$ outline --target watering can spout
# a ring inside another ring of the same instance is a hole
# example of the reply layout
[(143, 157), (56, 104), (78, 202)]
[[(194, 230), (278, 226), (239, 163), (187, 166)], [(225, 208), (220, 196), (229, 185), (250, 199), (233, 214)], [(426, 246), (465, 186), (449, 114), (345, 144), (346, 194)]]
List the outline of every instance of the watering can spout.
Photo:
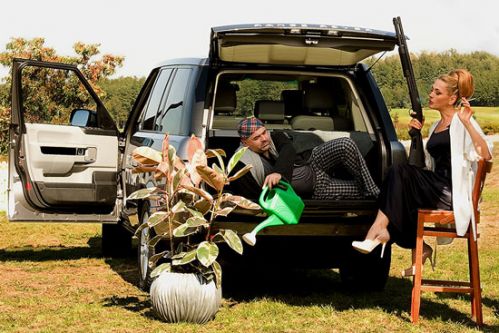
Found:
[(250, 233), (246, 233), (242, 238), (249, 245), (254, 246), (256, 242), (256, 234), (263, 229), (267, 227), (298, 223), (304, 208), (304, 204), (302, 200), (294, 191), (289, 183), (280, 180), (279, 184), (271, 189), (265, 186), (259, 198), (259, 204), (269, 217), (256, 226)]

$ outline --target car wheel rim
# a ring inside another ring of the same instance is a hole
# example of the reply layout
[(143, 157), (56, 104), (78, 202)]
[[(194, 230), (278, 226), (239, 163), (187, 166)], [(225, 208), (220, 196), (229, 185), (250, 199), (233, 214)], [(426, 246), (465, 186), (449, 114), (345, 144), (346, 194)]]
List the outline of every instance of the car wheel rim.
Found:
[[(148, 270), (149, 252), (149, 248), (148, 244), (149, 240), (149, 227), (145, 227), (147, 228), (142, 229), (141, 233), (140, 242), (140, 266), (142, 279), (145, 280), (147, 275)], [(148, 217), (148, 213), (144, 214), (144, 218), (143, 223), (147, 222)]]

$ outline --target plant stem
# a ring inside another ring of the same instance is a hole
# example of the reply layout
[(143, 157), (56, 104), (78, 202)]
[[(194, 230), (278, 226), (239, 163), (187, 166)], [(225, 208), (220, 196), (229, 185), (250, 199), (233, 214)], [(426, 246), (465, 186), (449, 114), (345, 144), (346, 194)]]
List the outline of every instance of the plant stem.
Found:
[(215, 212), (219, 209), (222, 197), (223, 190), (222, 190), (218, 192), (217, 199), (215, 200), (210, 213), (210, 218), (208, 224), (208, 228), (207, 233), (205, 239), (208, 242), (210, 237), (212, 224), (213, 223), (215, 216)]
[(173, 216), (175, 215), (170, 214), (171, 212), (171, 207), (170, 202), (168, 197), (168, 193), (165, 193), (166, 205), (166, 210), (168, 213), (168, 234), (169, 238), (170, 248), (171, 253), (173, 253), (174, 249), (173, 242), (173, 236), (172, 232), (173, 232), (172, 228)]

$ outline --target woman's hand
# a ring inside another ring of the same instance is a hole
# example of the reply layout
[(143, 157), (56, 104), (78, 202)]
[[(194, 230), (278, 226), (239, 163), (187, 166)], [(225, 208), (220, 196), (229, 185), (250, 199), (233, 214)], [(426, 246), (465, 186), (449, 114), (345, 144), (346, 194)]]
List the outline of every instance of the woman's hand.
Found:
[(277, 173), (272, 173), (268, 175), (267, 175), (264, 181), (263, 187), (267, 186), (270, 188), (278, 184), (282, 177), (281, 174)]
[(421, 124), (421, 122), (415, 118), (412, 118), (409, 123), (408, 125), (409, 129), (414, 128), (418, 130), (421, 130), (424, 124), (424, 118)]
[(457, 112), (458, 116), (463, 124), (468, 125), (466, 124), (470, 124), (470, 119), (472, 116), (474, 112), (471, 108), (469, 101), (464, 97), (462, 97), (461, 100), (461, 106), (459, 111)]
[(470, 100), (463, 97), (460, 103), (461, 107), (457, 112), (458, 117), (464, 126), (467, 130), (470, 136), (476, 151), (480, 157), (486, 160), (491, 160), (492, 156), (489, 150), (487, 143), (481, 136), (478, 131), (474, 128), (470, 120), (474, 112), (470, 106)]

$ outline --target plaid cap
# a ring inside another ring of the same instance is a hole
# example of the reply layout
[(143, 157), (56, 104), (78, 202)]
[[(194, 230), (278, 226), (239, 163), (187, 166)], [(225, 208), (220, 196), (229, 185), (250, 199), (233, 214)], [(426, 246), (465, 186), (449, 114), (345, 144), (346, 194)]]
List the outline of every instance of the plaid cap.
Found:
[(239, 136), (243, 139), (245, 139), (249, 137), (258, 129), (262, 127), (264, 127), (264, 125), (262, 121), (255, 117), (249, 117), (242, 120), (241, 120), (238, 126), (238, 130)]

